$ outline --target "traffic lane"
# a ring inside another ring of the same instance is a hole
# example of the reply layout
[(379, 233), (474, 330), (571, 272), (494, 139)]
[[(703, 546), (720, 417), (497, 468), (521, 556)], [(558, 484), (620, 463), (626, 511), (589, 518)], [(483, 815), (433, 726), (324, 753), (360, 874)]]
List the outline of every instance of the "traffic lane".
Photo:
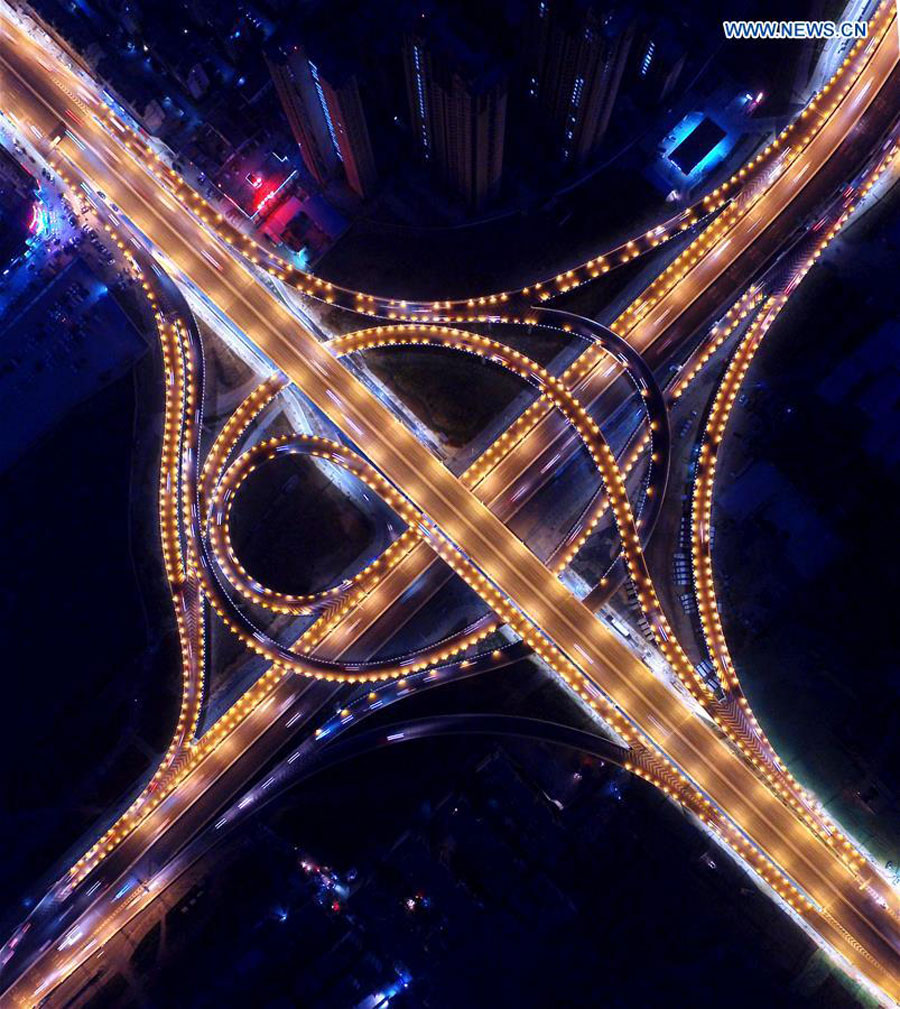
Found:
[[(545, 483), (552, 479), (562, 466), (583, 443), (578, 435), (557, 409), (535, 401), (535, 409), (541, 411), (534, 426), (519, 442), (510, 447), (477, 482), (472, 482), (473, 491), (504, 519), (510, 518)], [(608, 360), (572, 387), (573, 394), (592, 416), (608, 417), (620, 385), (634, 396), (634, 388), (616, 365), (609, 364)], [(610, 404), (600, 402), (605, 396), (611, 400)]]
[[(333, 690), (331, 684), (288, 677), (275, 687), (270, 705), (279, 713), (271, 722), (267, 717), (267, 708), (258, 707), (234, 728), (228, 738), (209, 754), (173, 793), (150, 813), (145, 821), (114, 849), (93, 873), (80, 884), (65, 906), (75, 908), (75, 915), (65, 927), (66, 934), (78, 926), (84, 929), (84, 938), (89, 940), (93, 922), (97, 924), (120, 912), (127, 895), (115, 897), (124, 883), (136, 877), (149, 885), (150, 879), (247, 783), (245, 761), (258, 766), (272, 759), (297, 731), (278, 731), (302, 703), (311, 717), (330, 701)], [(54, 945), (29, 966), (3, 996), (30, 1006), (28, 998), (43, 977), (71, 962), (77, 951), (69, 949), (59, 951)], [(89, 892), (98, 878), (106, 883), (92, 900)]]
[[(525, 473), (519, 473), (512, 469), (510, 479), (518, 481), (496, 490), (493, 480), (474, 481), (469, 478), (477, 463), (461, 477), (474, 491), (507, 524), (529, 500), (514, 488), (525, 485), (533, 493), (552, 477), (548, 470), (559, 461), (561, 467), (569, 455), (557, 453), (545, 464), (544, 459), (556, 443), (551, 442), (547, 451), (540, 454)], [(396, 630), (397, 621), (407, 622), (411, 613), (404, 596), (411, 588), (411, 578), (406, 580), (397, 577), (394, 581), (398, 614), (393, 619), (388, 607), (383, 605), (373, 614), (355, 607), (346, 614), (341, 625), (356, 631), (357, 641), (364, 636), (366, 645), (372, 642), (384, 643), (391, 632)], [(430, 576), (434, 575), (434, 568), (441, 562), (425, 543), (420, 543), (413, 547), (413, 553), (419, 561), (412, 569), (417, 577), (427, 570)], [(554, 409), (550, 415), (555, 432), (572, 437), (566, 443), (567, 452), (577, 449), (582, 443), (558, 412)], [(417, 595), (417, 607), (448, 581), (452, 574), (444, 564), (445, 578), (430, 577), (428, 594)], [(633, 395), (633, 386), (627, 378), (622, 379), (623, 395)], [(502, 466), (511, 460), (515, 466), (515, 447), (503, 457)], [(567, 534), (565, 542), (569, 542), (579, 534), (581, 526)], [(346, 642), (346, 632), (335, 630)], [(378, 620), (379, 626), (370, 629), (372, 622)], [(614, 365), (609, 365), (609, 371), (619, 371)], [(559, 553), (566, 543), (562, 543), (555, 553)], [(591, 510), (587, 508), (582, 521)], [(533, 471), (539, 467), (536, 479)]]
[[(494, 570), (494, 576), (496, 579), (498, 573), (501, 573), (508, 577), (514, 573), (509, 568), (506, 558), (498, 558), (495, 552), (491, 559)], [(452, 501), (455, 496), (457, 512), (460, 506), (466, 508), (470, 507), (470, 503), (461, 498), (456, 487), (449, 490), (449, 495), (446, 490), (442, 496), (445, 504), (448, 498)], [(408, 481), (406, 485), (418, 489), (420, 493), (426, 489), (420, 484), (418, 472), (411, 472), (407, 466), (404, 477), (408, 477)], [(241, 297), (240, 292), (234, 292), (234, 300), (232, 303), (232, 311), (236, 305), (240, 305), (242, 309), (246, 302)], [(532, 600), (539, 605), (530, 607), (532, 611), (536, 609), (540, 612), (543, 608), (540, 604), (540, 600)], [(469, 522), (470, 534), (478, 539), (478, 530), (471, 528), (471, 522)], [(525, 559), (522, 555), (522, 550), (517, 551), (513, 547), (513, 552), (519, 555), (517, 559), (521, 561)], [(448, 516), (451, 520), (448, 525), (456, 524), (454, 516)], [(528, 588), (520, 582), (519, 587), (520, 591), (524, 591)], [(211, 285), (207, 283), (205, 286), (207, 290), (212, 286), (218, 287), (218, 284)], [(364, 424), (366, 419), (359, 414), (359, 418)], [(227, 299), (222, 298), (220, 293), (218, 300), (221, 302)], [(245, 323), (245, 328), (255, 328)], [(482, 540), (482, 548), (488, 545)], [(253, 292), (255, 297), (259, 297), (258, 292)], [(429, 453), (429, 460), (433, 462), (432, 458)], [(401, 470), (405, 469), (404, 468), (401, 461)], [(320, 396), (323, 389), (319, 388)], [(328, 384), (333, 385), (334, 381)], [(211, 278), (215, 281), (217, 278)]]
[(327, 636), (316, 647), (316, 653), (334, 659), (346, 656), (364, 631), (382, 617), (426, 570), (431, 563), (439, 560), (427, 544), (419, 540), (396, 566), (387, 573), (374, 590), (359, 603), (348, 611)]
[[(555, 641), (575, 643), (580, 640), (591, 646), (586, 630), (596, 633), (596, 626), (579, 625), (577, 613), (571, 611), (571, 599), (560, 599), (560, 585), (542, 567), (529, 562), (535, 559), (498, 523), (492, 523), (485, 509), (479, 509), (454, 481), (449, 487), (437, 463), (429, 453), (422, 459), (420, 443), (410, 444), (405, 429), (394, 431), (399, 440), (385, 445), (383, 432), (393, 426), (389, 414), (386, 424), (374, 425), (371, 420), (384, 410), (360, 387), (352, 385), (346, 372), (342, 375), (335, 370), (334, 362), (315, 362), (316, 343), (306, 348), (326, 381), (315, 378), (291, 342), (298, 337), (296, 332), (287, 340), (282, 332), (272, 332), (258, 308), (265, 303), (258, 291), (249, 297), (229, 284), (226, 289), (234, 299), (232, 308), (247, 314), (250, 332), (272, 356), (285, 355), (290, 362), (289, 372), (331, 415), (335, 415), (323, 393), (336, 386), (341, 387), (347, 397), (343, 411), (362, 432), (364, 445), (378, 464), (392, 476), (395, 483), (410, 489), (413, 499), (428, 498), (430, 511), (438, 524), (457, 538), (464, 532), (470, 553), (481, 559), (481, 565), (536, 622), (547, 627)], [(202, 287), (213, 290), (221, 304), (221, 286), (214, 277), (201, 282)], [(194, 272), (209, 274), (197, 263)], [(179, 249), (187, 263), (192, 256)], [(526, 582), (520, 575), (523, 570), (530, 576)], [(414, 459), (420, 465), (409, 465)]]
[[(816, 185), (804, 185), (795, 201), (777, 214), (772, 224), (765, 225), (768, 206), (747, 224), (742, 240), (734, 243), (739, 254), (727, 271), (717, 271), (718, 262), (704, 274), (692, 274), (689, 284), (677, 287), (677, 303), (662, 302), (628, 335), (656, 367), (662, 363), (664, 351), (677, 352), (704, 324), (714, 318), (721, 305), (731, 300), (747, 285), (763, 263), (768, 260), (784, 239), (832, 187), (834, 177), (838, 176), (848, 151), (842, 147), (831, 153), (828, 159), (838, 171), (825, 173), (820, 169), (810, 180), (816, 179)], [(555, 411), (547, 406), (531, 432), (508, 451), (482, 480), (490, 500), (509, 493), (530, 467), (544, 467), (558, 452), (560, 459), (567, 459), (581, 442)], [(616, 379), (602, 358), (574, 386), (573, 392), (591, 410)], [(898, 93), (898, 74), (895, 68), (889, 76), (884, 110), (888, 109)], [(890, 116), (882, 116), (865, 133), (867, 139), (877, 136), (885, 127)], [(866, 140), (857, 132), (845, 147), (863, 148)], [(892, 62), (889, 51), (881, 48), (887, 62)], [(763, 238), (766, 246), (761, 253), (758, 241)], [(869, 106), (877, 97), (873, 91)], [(862, 105), (855, 108), (862, 115)]]
[[(457, 494), (457, 501), (453, 501), (454, 495), (452, 491), (448, 495), (445, 490), (443, 497), (445, 504), (448, 498), (455, 506), (457, 513), (461, 505), (464, 508), (469, 507), (465, 501), (460, 499)], [(416, 474), (408, 469), (405, 474), (403, 480), (399, 481), (404, 485), (417, 487)], [(490, 558), (494, 563), (494, 576), (496, 576), (496, 572), (502, 569), (504, 559), (500, 559), (500, 563), (497, 565), (497, 557)], [(445, 528), (452, 528), (452, 521), (444, 521)], [(420, 486), (419, 488), (420, 492), (429, 489), (434, 490), (434, 486), (427, 488)], [(470, 536), (476, 535), (471, 527), (467, 530)], [(365, 418), (361, 415), (357, 415), (360, 421), (365, 422)], [(375, 442), (374, 446), (378, 448), (382, 447)], [(451, 515), (447, 518), (452, 520), (453, 516)], [(398, 460), (393, 460), (396, 466)], [(520, 589), (524, 588), (520, 583)], [(334, 384), (333, 381), (328, 384)]]
[[(403, 442), (402, 436), (388, 445), (380, 444), (380, 428), (372, 426), (365, 446), (382, 468), (390, 471), (396, 485), (409, 487), (413, 498), (429, 497), (429, 511), (439, 526), (467, 534), (468, 553), (483, 557), (482, 565), (533, 620), (547, 628), (552, 638), (570, 655), (576, 653), (576, 643), (627, 682), (628, 667), (636, 664), (629, 652), (625, 657), (607, 641), (601, 654), (590, 637), (597, 635), (597, 624), (590, 615), (580, 615), (570, 596), (548, 573), (520, 544), (508, 542), (512, 538), (505, 528), (491, 529), (488, 538), (484, 530), (491, 524), (455, 482), (448, 487), (435, 470), (436, 461), (414, 465), (415, 449), (398, 454), (397, 446)], [(776, 848), (777, 832), (772, 832), (770, 820), (745, 803), (743, 797), (755, 786), (759, 793), (756, 798), (770, 816), (774, 815), (781, 828), (808, 833), (766, 789), (741, 765), (732, 767), (726, 779), (709, 763), (709, 755), (720, 745), (716, 739), (708, 753), (691, 746), (681, 747), (677, 760), (715, 796), (720, 788), (725, 794), (724, 806), (737, 811), (736, 817), (751, 834), (759, 830), (765, 847)], [(796, 851), (796, 840), (792, 838), (786, 847), (777, 846), (777, 855), (787, 860), (786, 870), (815, 894), (819, 880), (810, 884), (808, 868), (815, 878), (823, 868), (802, 857), (799, 865), (790, 850)], [(647, 710), (671, 722), (673, 697), (657, 693), (656, 705)], [(371, 418), (353, 405), (348, 394), (348, 409), (356, 422), (363, 427), (372, 424)], [(282, 367), (288, 362), (294, 349), (288, 342), (283, 350)], [(817, 855), (827, 863), (833, 861), (834, 855), (826, 849)], [(622, 705), (627, 711), (634, 700), (633, 694)], [(673, 723), (667, 729), (678, 737), (678, 729)], [(499, 552), (496, 544), (505, 539), (507, 543)], [(724, 759), (734, 761), (729, 752), (724, 753)]]
[[(394, 601), (395, 605), (382, 605), (381, 610), (386, 617), (364, 627), (360, 625), (353, 637), (352, 647), (345, 653), (370, 656), (374, 655), (392, 638), (401, 634), (435, 595), (452, 580), (457, 577), (450, 567), (425, 544), (419, 543), (423, 551), (422, 559), (423, 571), (413, 584), (408, 583)], [(468, 633), (480, 622), (498, 622), (492, 612), (488, 610), (480, 616), (471, 619), (462, 633)], [(406, 664), (415, 665), (415, 658), (411, 655)]]
[[(869, 70), (856, 81), (836, 112), (830, 116), (826, 124), (792, 164), (739, 219), (725, 236), (730, 242), (731, 261), (762, 237), (777, 217), (785, 212), (797, 197), (814, 179), (823, 165), (831, 158), (890, 81), (900, 58), (900, 52), (892, 32), (888, 31), (875, 50)], [(641, 352), (659, 336), (672, 312), (678, 316), (724, 272), (730, 258), (720, 256), (721, 245), (717, 244), (704, 255), (690, 271), (687, 285), (679, 284), (630, 330), (627, 338)]]
[[(815, 188), (807, 187), (789, 214), (782, 217), (772, 225), (766, 236), (774, 244), (785, 241), (802, 221), (814, 212), (822, 201), (847, 179), (846, 164), (860, 164), (860, 158), (880, 139), (900, 104), (900, 73), (895, 69), (874, 105), (878, 106), (856, 127), (844, 146), (837, 151), (816, 176)], [(710, 305), (726, 303), (732, 292), (739, 291), (741, 279), (756, 274), (765, 267), (772, 258), (772, 252), (754, 243), (725, 275), (715, 282), (705, 295), (685, 311), (675, 324), (669, 327), (665, 338), (679, 342), (715, 318), (715, 311), (710, 311)], [(647, 349), (648, 362), (658, 368), (663, 360), (661, 343), (655, 343)]]
[[(229, 304), (231, 316), (240, 315), (236, 321), (245, 329), (253, 331), (257, 323), (252, 312), (247, 315), (244, 311), (244, 301), (240, 293), (236, 292)], [(419, 481), (418, 475), (419, 471), (413, 472), (406, 466), (403, 478), (405, 486), (415, 488)], [(456, 506), (457, 510), (464, 510), (470, 507), (469, 503), (465, 500), (454, 485), (451, 489), (450, 494), (451, 499), (455, 497), (457, 502)], [(216, 282), (219, 278), (211, 278), (214, 284), (205, 283), (204, 286), (209, 293), (212, 286), (212, 297), (220, 303), (227, 300), (221, 293), (217, 298), (215, 288), (219, 286)], [(493, 558), (495, 565), (495, 578), (498, 571), (502, 571), (506, 563), (502, 558), (497, 565), (497, 559)], [(320, 397), (327, 388), (331, 388), (336, 383), (332, 381), (326, 386), (322, 385), (319, 390)], [(254, 287), (248, 292), (253, 299), (259, 298), (258, 290)], [(366, 418), (359, 414), (360, 423), (366, 423)], [(183, 265), (188, 266), (187, 256)], [(506, 576), (512, 573), (507, 569)], [(519, 554), (522, 560), (522, 553), (520, 549)], [(240, 314), (235, 310), (240, 308)], [(429, 453), (428, 459), (432, 458)], [(452, 522), (447, 524), (452, 526)], [(425, 489), (421, 487), (420, 491)], [(339, 421), (339, 418), (334, 418)]]
[[(628, 334), (629, 342), (645, 355), (658, 341), (663, 351), (684, 340), (734, 294), (746, 286), (758, 266), (771, 255), (785, 235), (791, 231), (826, 189), (820, 183), (801, 208), (793, 202), (809, 190), (814, 179), (820, 178), (820, 167), (832, 158), (850, 132), (887, 87), (892, 94), (891, 77), (896, 78), (897, 53), (889, 33), (879, 45), (873, 58), (872, 74), (857, 82), (835, 116), (776, 183), (722, 238), (731, 245), (732, 260), (721, 256), (721, 242), (706, 253), (680, 282)], [(548, 406), (534, 429), (505, 455), (481, 481), (490, 485), (487, 494), (493, 499), (507, 490), (526, 469), (557, 450), (564, 439), (566, 452), (571, 452), (576, 444)], [(585, 405), (593, 405), (614, 380), (603, 355), (572, 389)], [(745, 263), (751, 270), (735, 270), (735, 265), (751, 246), (757, 251)], [(729, 293), (713, 286), (729, 270)], [(760, 255), (757, 242), (765, 236), (768, 249)], [(686, 310), (691, 309), (690, 325), (682, 324)], [(774, 221), (781, 221), (781, 229), (771, 228)], [(547, 424), (556, 428), (555, 432), (543, 431)], [(864, 101), (852, 100), (862, 91)], [(889, 96), (883, 107), (891, 107)], [(852, 141), (859, 146), (859, 136)]]
[[(755, 776), (749, 775), (745, 764), (731, 753), (716, 752), (707, 732), (697, 732), (701, 725), (694, 719), (685, 719), (674, 732), (664, 710), (668, 705), (667, 698), (658, 696), (666, 688), (654, 681), (631, 687), (623, 686), (619, 694), (625, 709), (645, 725), (658, 726), (652, 733), (665, 752), (727, 809), (757, 843), (819, 902), (827, 906), (849, 931), (863, 936), (862, 941), (896, 969), (896, 927), (878, 907), (861, 895), (852, 879), (824, 844), (810, 845), (810, 832), (779, 802), (772, 803), (772, 795)], [(837, 947), (846, 947), (846, 940)]]
[[(377, 609), (368, 604), (368, 598), (348, 612), (335, 630), (336, 639), (350, 647), (346, 636), (355, 631), (354, 643), (362, 647), (385, 643), (389, 635), (396, 632), (398, 626), (409, 621), (419, 608), (453, 577), (453, 573), (424, 542), (418, 542), (405, 560), (388, 574), (382, 584), (386, 585), (389, 579), (393, 589), (393, 600), (381, 591), (378, 598), (380, 603)], [(527, 502), (528, 498), (512, 492), (512, 486), (502, 490), (491, 500), (486, 495), (494, 486), (479, 482), (474, 485), (476, 495), (487, 502), (493, 511), (507, 524)], [(543, 484), (543, 480), (535, 480), (533, 471), (523, 474), (515, 474), (532, 485), (530, 489), (535, 492)], [(560, 423), (560, 430), (572, 433), (571, 429), (556, 410), (552, 416)], [(409, 594), (412, 590), (413, 578), (419, 578), (414, 600)], [(571, 446), (573, 450), (582, 444), (576, 434)], [(439, 566), (443, 569), (442, 577), (435, 571)], [(427, 586), (421, 579), (427, 573)], [(391, 613), (390, 602), (396, 603)]]

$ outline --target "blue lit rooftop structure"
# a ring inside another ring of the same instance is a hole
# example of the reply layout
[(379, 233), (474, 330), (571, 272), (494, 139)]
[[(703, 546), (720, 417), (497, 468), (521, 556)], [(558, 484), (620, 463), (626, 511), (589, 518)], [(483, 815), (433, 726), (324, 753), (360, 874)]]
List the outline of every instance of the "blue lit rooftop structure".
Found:
[(736, 130), (724, 128), (714, 117), (701, 111), (696, 111), (686, 114), (666, 137), (661, 148), (661, 170), (680, 189), (689, 189), (725, 159), (734, 148), (741, 136)]

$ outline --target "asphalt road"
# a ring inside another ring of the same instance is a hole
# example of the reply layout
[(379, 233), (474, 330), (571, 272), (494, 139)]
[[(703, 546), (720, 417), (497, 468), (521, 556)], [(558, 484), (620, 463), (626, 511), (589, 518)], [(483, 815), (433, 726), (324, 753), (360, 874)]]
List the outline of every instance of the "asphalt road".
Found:
[[(135, 225), (334, 421), (433, 524), (438, 539), (478, 571), (475, 588), (496, 587), (511, 604), (502, 616), (525, 637), (537, 639), (551, 664), (570, 677), (598, 685), (693, 782), (727, 812), (752, 842), (802, 887), (824, 910), (810, 913), (809, 920), (851, 962), (896, 999), (900, 994), (897, 921), (865, 892), (831, 850), (768, 789), (707, 724), (698, 720), (622, 645), (558, 581), (478, 498), (453, 475), (238, 263), (224, 255), (213, 238), (91, 120), (72, 121), (70, 103), (55, 81), (55, 70), (25, 43), (0, 38), (0, 63), (6, 104), (47, 133), (63, 120), (85, 145), (84, 151), (67, 139), (59, 145), (79, 171), (114, 201)], [(886, 81), (897, 63), (896, 40), (892, 32), (843, 110), (839, 110), (793, 167), (794, 182), (760, 201), (760, 212), (730, 242), (746, 247), (791, 197), (796, 187), (827, 160)], [(701, 262), (673, 302), (657, 306), (633, 337), (639, 347), (644, 333), (664, 324), (716, 279), (727, 256), (713, 256)], [(42, 963), (19, 980), (6, 996), (10, 1005), (30, 1005), (47, 964)], [(190, 803), (188, 787), (181, 801)]]

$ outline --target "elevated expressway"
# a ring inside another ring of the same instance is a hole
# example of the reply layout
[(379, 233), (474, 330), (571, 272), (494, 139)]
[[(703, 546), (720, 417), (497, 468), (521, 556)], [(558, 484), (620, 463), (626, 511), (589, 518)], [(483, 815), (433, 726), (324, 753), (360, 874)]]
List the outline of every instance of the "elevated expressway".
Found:
[[(740, 226), (725, 230), (721, 222), (712, 226), (711, 248), (704, 253), (700, 264), (693, 266), (689, 276), (650, 312), (637, 319), (634, 305), (613, 324), (614, 329), (648, 354), (682, 339), (721, 304), (741, 290), (741, 284), (776, 248), (804, 211), (800, 198), (816, 199), (807, 186), (821, 172), (811, 172), (807, 163), (798, 163), (749, 211), (740, 218)], [(578, 440), (545, 400), (536, 404), (462, 476), (462, 480), (506, 522), (547, 478), (540, 473), (561, 464), (578, 446)], [(593, 348), (578, 359), (561, 378), (584, 405), (592, 408), (612, 382), (608, 358)], [(409, 581), (431, 563), (431, 555), (421, 547), (403, 566), (409, 573)], [(863, 110), (857, 94), (847, 100), (847, 110), (858, 113)], [(564, 562), (572, 556), (568, 549), (553, 559)], [(578, 540), (584, 528), (574, 529), (571, 539)], [(753, 261), (743, 264), (741, 257), (749, 251)], [(400, 593), (408, 588), (396, 574)], [(874, 98), (870, 83), (861, 86)], [(536, 320), (541, 317), (533, 310), (528, 317)], [(702, 247), (705, 235), (694, 244)], [(773, 213), (772, 206), (785, 210)]]
[[(821, 189), (808, 184), (826, 173), (820, 169), (813, 173), (803, 160), (776, 179), (771, 189), (725, 230), (720, 223), (713, 225), (709, 250), (703, 254), (686, 279), (646, 315), (636, 320), (634, 307), (617, 320), (615, 328), (650, 351), (688, 333), (723, 300), (734, 296), (761, 262), (770, 257), (803, 214), (821, 195)], [(527, 499), (522, 492), (530, 494), (548, 478), (544, 475), (578, 449), (579, 440), (557, 413), (542, 399), (461, 478), (506, 522)], [(379, 587), (378, 592), (347, 613), (344, 623), (333, 628), (322, 643), (335, 657), (343, 653), (378, 621), (384, 628), (395, 627), (397, 618), (408, 618), (409, 606), (397, 612), (390, 607), (405, 595), (411, 584), (434, 567), (434, 554), (423, 545), (415, 545)], [(562, 377), (583, 403), (594, 404), (611, 383), (607, 357), (589, 350)], [(861, 120), (867, 94), (872, 101), (877, 93), (868, 79), (843, 99), (840, 109), (854, 125)], [(785, 210), (768, 220), (771, 202), (784, 201)], [(558, 551), (553, 560), (564, 564), (572, 554), (569, 549)], [(568, 539), (578, 541), (585, 528), (580, 526)], [(587, 528), (597, 512), (592, 511), (584, 516)], [(725, 677), (726, 689), (738, 685)], [(853, 126), (857, 140), (861, 128)], [(536, 320), (541, 316), (533, 311), (530, 316)], [(334, 348), (340, 353), (340, 340)]]
[[(749, 861), (778, 869), (804, 895), (797, 904), (815, 929), (892, 998), (898, 997), (897, 933), (894, 916), (859, 888), (858, 878), (708, 725), (695, 717), (579, 604), (486, 506), (448, 472), (336, 359), (267, 293), (239, 263), (226, 258), (213, 267), (202, 253), (209, 243), (208, 233), (172, 204), (172, 198), (108, 142), (104, 132), (86, 127), (82, 135), (87, 150), (66, 150), (67, 157), (98, 188), (104, 189), (136, 226), (218, 306), (356, 443), (423, 522), (429, 542), (590, 706), (600, 711), (628, 741), (637, 740), (670, 760), (677, 797), (705, 819), (722, 814), (735, 826), (735, 844)], [(893, 81), (897, 46), (879, 45), (868, 72), (794, 165), (795, 178), (814, 174), (825, 164), (877, 95)], [(47, 68), (28, 64), (27, 53), (13, 53), (4, 43), (1, 64), (21, 118), (50, 130), (65, 114), (66, 103)], [(711, 252), (692, 267), (689, 284), (674, 289), (685, 292), (668, 305), (662, 300), (640, 324), (646, 334), (659, 333), (680, 304), (682, 312), (720, 276), (733, 251), (748, 249), (771, 217), (742, 226), (748, 215), (735, 224), (727, 256)], [(30, 1005), (35, 985), (24, 976), (7, 994), (12, 1004)], [(775, 217), (791, 206), (795, 189), (781, 186), (780, 197), (764, 204)], [(640, 331), (629, 335), (641, 346)]]
[[(798, 164), (791, 173), (782, 175), (775, 188), (740, 218), (740, 226), (726, 231), (719, 224), (713, 225), (712, 249), (702, 257), (709, 274), (694, 284), (695, 266), (688, 283), (680, 285), (647, 316), (634, 322), (635, 308), (630, 308), (613, 326), (649, 349), (677, 338), (679, 324), (682, 333), (692, 331), (694, 322), (740, 288), (740, 283), (779, 243), (804, 209), (798, 204), (813, 177), (807, 164)], [(541, 475), (562, 464), (580, 444), (578, 438), (544, 400), (528, 411), (522, 419), (461, 477), (506, 522), (525, 502), (530, 494), (548, 478)], [(377, 595), (367, 600), (361, 613), (357, 608), (349, 612), (343, 629), (336, 627), (323, 642), (330, 654), (340, 655), (408, 590), (410, 584), (434, 566), (434, 554), (423, 545), (417, 545), (387, 577), (393, 586), (381, 585)], [(608, 358), (592, 349), (581, 356), (562, 378), (584, 404), (594, 404), (611, 383)], [(785, 211), (768, 223), (769, 199), (781, 199), (779, 189), (794, 194)], [(575, 529), (568, 539), (577, 541), (598, 513), (594, 510), (584, 515), (584, 526)], [(740, 272), (734, 265), (752, 243), (754, 260)], [(845, 107), (860, 113), (862, 106), (856, 93), (845, 99)], [(569, 549), (558, 551), (553, 561), (564, 564), (572, 555)], [(865, 81), (859, 91), (873, 94), (871, 84)], [(536, 322), (543, 316), (532, 309), (529, 317)], [(388, 618), (383, 625), (394, 627), (397, 621)], [(343, 346), (339, 340), (333, 347), (339, 353)]]

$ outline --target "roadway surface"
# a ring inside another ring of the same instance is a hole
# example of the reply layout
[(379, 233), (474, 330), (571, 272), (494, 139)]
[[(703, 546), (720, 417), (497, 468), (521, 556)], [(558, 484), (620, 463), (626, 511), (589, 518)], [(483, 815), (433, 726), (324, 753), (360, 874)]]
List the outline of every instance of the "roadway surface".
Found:
[[(112, 198), (135, 225), (339, 426), (442, 535), (433, 535), (466, 560), (468, 575), (484, 593), (491, 583), (512, 605), (501, 615), (527, 638), (536, 639), (551, 664), (589, 694), (588, 680), (600, 687), (680, 769), (736, 821), (751, 839), (823, 908), (807, 916), (826, 939), (894, 998), (900, 996), (897, 928), (893, 917), (860, 890), (850, 871), (759, 780), (707, 725), (697, 720), (602, 626), (468, 489), (455, 479), (384, 407), (265, 291), (248, 271), (220, 251), (215, 241), (93, 123), (85, 121), (73, 127), (86, 149), (64, 140), (60, 146), (81, 172)], [(20, 116), (49, 132), (60, 121), (71, 121), (67, 101), (54, 80), (52, 68), (36, 61), (27, 45), (13, 46), (3, 38), (0, 59), (6, 91)], [(798, 178), (826, 162), (892, 72), (898, 59), (893, 37), (891, 46), (880, 46), (870, 73), (857, 86), (845, 113), (834, 116), (794, 167)], [(714, 260), (698, 273), (685, 298), (696, 298), (721, 272)], [(9, 994), (14, 1004), (29, 1005), (34, 993), (23, 977)], [(766, 217), (743, 229), (738, 244), (750, 245)], [(661, 326), (668, 316), (661, 305), (654, 323)]]
[[(814, 171), (801, 161), (778, 179), (771, 192), (758, 202), (697, 266), (689, 278), (628, 333), (628, 339), (648, 356), (653, 350), (660, 353), (685, 340), (722, 303), (733, 297), (758, 269), (822, 195), (821, 186), (814, 188), (809, 184), (823, 175), (821, 167)], [(540, 402), (529, 411), (537, 415), (534, 424), (521, 440), (504, 450), (492, 451), (494, 462), (488, 469), (482, 461), (473, 464), (461, 479), (507, 523), (528, 500), (580, 448), (580, 440), (557, 413)], [(581, 402), (594, 409), (619, 374), (602, 355), (595, 355), (589, 368), (581, 358), (563, 375)], [(858, 141), (860, 119), (878, 93), (868, 77), (842, 106), (842, 130), (828, 136), (820, 151), (823, 164), (842, 160), (840, 133), (844, 130)], [(433, 553), (420, 545), (404, 563), (407, 579), (398, 571), (394, 576), (398, 600), (412, 581), (434, 563)], [(348, 645), (348, 638), (336, 635), (334, 639), (342, 649)], [(881, 46), (880, 54), (890, 56), (889, 47)], [(577, 537), (579, 528), (569, 535)]]

